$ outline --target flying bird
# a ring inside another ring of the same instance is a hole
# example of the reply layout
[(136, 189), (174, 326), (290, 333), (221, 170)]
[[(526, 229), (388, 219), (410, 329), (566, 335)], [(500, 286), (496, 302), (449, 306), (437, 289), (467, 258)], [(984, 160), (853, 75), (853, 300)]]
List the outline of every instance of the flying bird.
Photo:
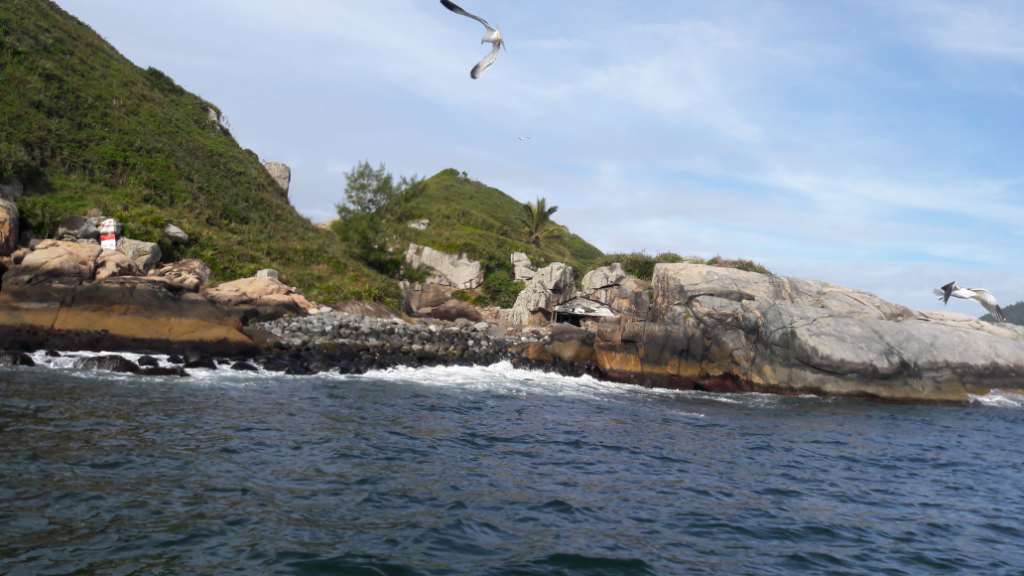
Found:
[(531, 136), (520, 136), (516, 138), (519, 143), (525, 143), (531, 140)]
[(975, 300), (990, 313), (997, 322), (1006, 322), (1006, 317), (996, 298), (987, 290), (982, 288), (961, 288), (956, 281), (949, 283), (934, 291), (940, 301), (947, 305), (950, 297), (954, 297), (962, 299), (971, 299)]
[(473, 19), (485, 26), (486, 32), (481, 40), (481, 44), (486, 43), (492, 44), (492, 49), (483, 59), (472, 68), (470, 75), (472, 79), (478, 79), (483, 72), (493, 65), (501, 48), (504, 48), (505, 44), (501, 32), (497, 29), (489, 24), (486, 20), (468, 12), (449, 0), (440, 0), (442, 5), (449, 10), (457, 14)]

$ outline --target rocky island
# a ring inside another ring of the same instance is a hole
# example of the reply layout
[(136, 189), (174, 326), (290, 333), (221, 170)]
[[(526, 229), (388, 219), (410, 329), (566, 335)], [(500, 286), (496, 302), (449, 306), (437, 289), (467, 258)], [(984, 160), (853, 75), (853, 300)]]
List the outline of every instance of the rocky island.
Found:
[[(549, 218), (556, 211), (541, 199), (527, 205), (452, 168), (425, 179), (395, 180), (381, 168), (361, 165), (346, 177), (381, 197), (353, 195), (332, 224), (316, 226), (290, 206), (291, 168), (239, 147), (220, 108), (180, 87), (160, 70), (138, 68), (91, 30), (49, 1), (28, 0), (0, 9), (0, 66), (11, 89), (0, 91), (0, 346), (0, 364), (25, 364), (28, 350), (132, 351), (178, 355), (185, 365), (256, 367), (299, 374), (323, 371), (357, 372), (396, 365), (483, 364), (497, 361), (650, 386), (701, 390), (860, 395), (887, 399), (957, 401), (993, 388), (1024, 388), (1024, 328), (957, 315), (914, 311), (863, 292), (819, 282), (776, 276), (753, 264), (680, 257), (606, 254)], [(133, 371), (131, 363), (104, 364)], [(104, 221), (110, 237), (101, 244)]]

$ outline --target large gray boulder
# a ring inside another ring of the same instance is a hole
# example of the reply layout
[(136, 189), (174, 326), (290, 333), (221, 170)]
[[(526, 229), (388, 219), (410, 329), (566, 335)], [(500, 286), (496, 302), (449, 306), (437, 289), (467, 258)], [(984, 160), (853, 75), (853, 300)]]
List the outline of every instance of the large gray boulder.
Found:
[(575, 272), (573, 268), (565, 264), (556, 262), (538, 270), (518, 296), (510, 314), (510, 322), (515, 325), (522, 326), (536, 325), (545, 323), (552, 313), (555, 307), (571, 299), (574, 292)]
[(290, 167), (284, 163), (271, 161), (264, 163), (264, 167), (278, 185), (284, 196), (287, 200), (290, 187), (291, 173)]
[(0, 198), (0, 257), (8, 256), (12, 254), (17, 248), (19, 240), (19, 211), (16, 204), (12, 201), (6, 199)]
[(457, 255), (447, 254), (436, 250), (430, 247), (410, 244), (405, 256), (406, 263), (413, 268), (425, 267), (435, 272), (427, 282), (451, 287), (459, 290), (476, 289), (482, 285), (484, 277), (484, 272), (480, 262), (471, 260), (463, 254)]
[(989, 325), (957, 315), (916, 312), (865, 292), (824, 283), (693, 264), (657, 264), (653, 280), (653, 306), (649, 323), (624, 321), (603, 325), (598, 335), (595, 355), (602, 370), (611, 377), (659, 385), (713, 389), (861, 395), (898, 399), (966, 400), (969, 394), (984, 393), (993, 388), (1024, 388), (1024, 328), (1011, 325)]
[(580, 295), (591, 300), (607, 305), (613, 312), (635, 318), (646, 318), (650, 307), (650, 284), (626, 273), (619, 262), (606, 266), (597, 268), (587, 273), (582, 280), (581, 285)]
[(152, 242), (148, 242), (124, 238), (118, 238), (117, 243), (117, 250), (125, 255), (134, 262), (143, 273), (147, 273), (155, 267), (160, 261), (162, 257), (162, 252), (158, 244)]
[(528, 281), (533, 278), (536, 272), (536, 267), (532, 264), (528, 255), (522, 252), (513, 252), (510, 257), (514, 273), (514, 279), (518, 281)]

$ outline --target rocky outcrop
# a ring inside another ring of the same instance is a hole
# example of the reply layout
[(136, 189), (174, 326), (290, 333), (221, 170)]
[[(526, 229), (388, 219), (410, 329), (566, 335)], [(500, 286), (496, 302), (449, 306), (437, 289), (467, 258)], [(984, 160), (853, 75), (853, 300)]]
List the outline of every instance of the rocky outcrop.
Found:
[(411, 221), (407, 223), (408, 228), (415, 230), (422, 231), (426, 230), (430, 223), (429, 219), (424, 218)]
[(11, 255), (17, 248), (20, 236), (19, 225), (19, 211), (16, 204), (10, 200), (0, 198), (0, 257)]
[(607, 305), (614, 313), (635, 318), (646, 318), (650, 308), (650, 284), (626, 273), (618, 262), (613, 264), (595, 269), (587, 273), (584, 277), (579, 295), (594, 301)]
[(149, 277), (158, 278), (175, 288), (190, 292), (199, 292), (209, 279), (211, 274), (210, 268), (202, 261), (195, 259), (187, 259), (158, 267), (149, 273)]
[(261, 318), (271, 318), (289, 314), (307, 314), (317, 308), (295, 289), (269, 277), (262, 278), (246, 278), (224, 283), (205, 291), (205, 296), (211, 301), (226, 307), (247, 310), (251, 316)]
[(531, 262), (527, 254), (520, 252), (513, 252), (511, 255), (511, 262), (514, 273), (514, 279), (518, 281), (529, 281), (536, 274), (536, 269)]
[(429, 316), (436, 319), (450, 321), (461, 319), (469, 320), (475, 323), (482, 321), (482, 316), (479, 310), (470, 303), (452, 299), (435, 308), (430, 311)]
[(134, 262), (143, 273), (147, 273), (159, 263), (162, 257), (162, 252), (158, 244), (151, 242), (147, 242), (125, 238), (118, 238), (117, 243), (117, 250), (121, 252)]
[(4, 274), (2, 292), (8, 292), (45, 284), (60, 287), (76, 286), (93, 279), (97, 259), (102, 251), (98, 245), (63, 241), (45, 240), (38, 243), (35, 250), (25, 255), (20, 263)]
[(430, 283), (406, 283), (401, 284), (403, 291), (403, 312), (412, 315), (428, 315), (435, 308), (440, 306), (449, 300), (455, 291), (453, 287)]
[(561, 263), (553, 263), (538, 270), (518, 296), (510, 314), (510, 320), (514, 325), (527, 326), (543, 324), (549, 320), (556, 306), (568, 301), (573, 297), (575, 276), (574, 268)]
[(1024, 328), (1006, 326), (986, 327), (958, 316), (918, 313), (864, 292), (823, 283), (692, 264), (658, 264), (653, 279), (653, 304), (649, 321), (630, 319), (602, 323), (595, 336), (595, 362), (607, 377), (651, 385), (719, 390), (755, 390), (775, 392), (867, 395), (891, 399), (966, 400), (968, 393), (983, 393), (992, 388), (1024, 388)]
[(405, 256), (406, 263), (413, 268), (425, 267), (435, 272), (428, 283), (438, 284), (451, 287), (458, 290), (466, 290), (479, 288), (483, 284), (484, 274), (483, 268), (479, 262), (471, 260), (462, 254), (456, 256), (438, 251), (432, 248), (415, 244), (410, 244)]
[(101, 282), (109, 278), (124, 276), (138, 276), (141, 272), (137, 265), (124, 254), (114, 250), (102, 250), (96, 261), (95, 276), (94, 278), (96, 282)]
[(280, 275), (278, 271), (274, 269), (261, 269), (256, 272), (255, 278), (259, 279), (263, 278), (267, 278), (275, 280), (280, 280)]
[(241, 330), (240, 312), (222, 308), (198, 295), (175, 290), (159, 279), (127, 276), (109, 278), (104, 281), (55, 289), (52, 284), (33, 285), (24, 290), (7, 291), (7, 278), (0, 296), (0, 348), (86, 350), (126, 350), (170, 353), (201, 350), (212, 354), (246, 354), (254, 352), (255, 346)]
[(287, 200), (290, 186), (291, 174), (291, 168), (284, 163), (271, 161), (263, 163), (264, 167), (276, 183), (282, 192), (284, 196)]

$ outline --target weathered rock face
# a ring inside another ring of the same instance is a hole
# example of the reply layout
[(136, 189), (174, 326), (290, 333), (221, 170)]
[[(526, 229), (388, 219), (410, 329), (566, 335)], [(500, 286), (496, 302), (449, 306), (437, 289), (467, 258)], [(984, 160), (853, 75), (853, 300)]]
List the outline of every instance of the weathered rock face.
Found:
[(19, 237), (19, 212), (16, 204), (12, 201), (0, 197), (0, 256), (7, 256), (12, 254), (17, 248)]
[(449, 321), (454, 321), (460, 319), (465, 319), (474, 322), (479, 322), (483, 319), (480, 311), (474, 306), (466, 302), (452, 299), (433, 309), (429, 314), (432, 318)]
[(260, 317), (274, 317), (291, 313), (305, 314), (315, 309), (315, 306), (293, 288), (282, 283), (276, 279), (264, 277), (265, 278), (246, 278), (224, 283), (208, 290), (204, 293), (208, 299), (224, 306), (239, 308), (249, 308), (257, 312)]
[(125, 276), (109, 278), (105, 281), (78, 285), (56, 290), (49, 284), (33, 285), (24, 290), (7, 291), (0, 292), (0, 346), (17, 349), (124, 350), (166, 352), (203, 351), (213, 354), (229, 354), (252, 352), (256, 347), (241, 330), (238, 313), (225, 310), (198, 295), (170, 289), (165, 282), (154, 278)]
[(575, 273), (573, 268), (562, 263), (553, 263), (537, 271), (524, 290), (520, 292), (510, 314), (510, 319), (513, 324), (523, 326), (542, 324), (550, 317), (554, 307), (568, 301), (573, 297)]
[(466, 289), (476, 289), (482, 285), (484, 277), (484, 272), (480, 263), (469, 259), (464, 255), (452, 255), (441, 252), (429, 247), (415, 244), (410, 244), (405, 257), (406, 263), (415, 268), (424, 266), (434, 271), (435, 275), (430, 279), (429, 283), (439, 284), (461, 290)]
[(100, 282), (112, 277), (129, 276), (136, 276), (141, 273), (137, 265), (125, 255), (120, 252), (113, 250), (102, 250), (96, 261), (95, 276), (95, 281)]
[(511, 262), (514, 272), (514, 279), (518, 281), (528, 281), (533, 278), (536, 272), (535, 268), (526, 254), (521, 252), (513, 252), (511, 255)]
[(596, 361), (602, 372), (616, 379), (658, 385), (725, 390), (758, 390), (791, 393), (856, 394), (898, 399), (965, 400), (969, 393), (983, 393), (992, 388), (1024, 388), (1024, 328), (1005, 325), (989, 327), (963, 317), (917, 313), (867, 293), (823, 283), (692, 264), (658, 264), (653, 279), (653, 305), (650, 322), (624, 320), (602, 324), (595, 338)]
[(403, 284), (403, 310), (407, 313), (413, 315), (427, 315), (433, 309), (442, 305), (450, 299), (455, 289), (449, 286), (431, 283), (417, 284)]
[(254, 277), (258, 279), (263, 278), (269, 278), (275, 280), (279, 280), (280, 276), (278, 271), (274, 269), (262, 269), (257, 271)]
[(163, 233), (165, 237), (173, 243), (178, 244), (188, 244), (190, 237), (181, 228), (173, 224), (169, 223), (164, 228)]
[(190, 259), (177, 262), (166, 264), (155, 269), (149, 273), (150, 277), (162, 279), (171, 286), (189, 292), (198, 292), (209, 280), (211, 273), (210, 268), (202, 261), (195, 259)]
[(279, 162), (265, 162), (264, 167), (274, 180), (282, 191), (285, 198), (288, 198), (288, 194), (290, 186), (291, 175), (291, 171), (290, 167), (283, 163)]
[(582, 293), (589, 294), (605, 288), (619, 285), (627, 276), (620, 263), (614, 263), (607, 266), (597, 268), (587, 273), (582, 280)]
[(75, 286), (93, 279), (97, 259), (101, 252), (100, 246), (73, 242), (45, 240), (37, 244), (36, 249), (23, 257), (20, 264), (8, 271), (3, 278), (3, 291), (43, 284), (56, 284), (62, 286)]
[(646, 318), (650, 308), (650, 284), (627, 274), (618, 262), (608, 266), (598, 268), (585, 275), (582, 281), (581, 295), (592, 300), (606, 304), (615, 313), (634, 318)]
[(162, 257), (162, 252), (158, 244), (125, 238), (118, 238), (117, 243), (117, 250), (121, 252), (134, 262), (142, 272), (147, 273), (159, 263)]

